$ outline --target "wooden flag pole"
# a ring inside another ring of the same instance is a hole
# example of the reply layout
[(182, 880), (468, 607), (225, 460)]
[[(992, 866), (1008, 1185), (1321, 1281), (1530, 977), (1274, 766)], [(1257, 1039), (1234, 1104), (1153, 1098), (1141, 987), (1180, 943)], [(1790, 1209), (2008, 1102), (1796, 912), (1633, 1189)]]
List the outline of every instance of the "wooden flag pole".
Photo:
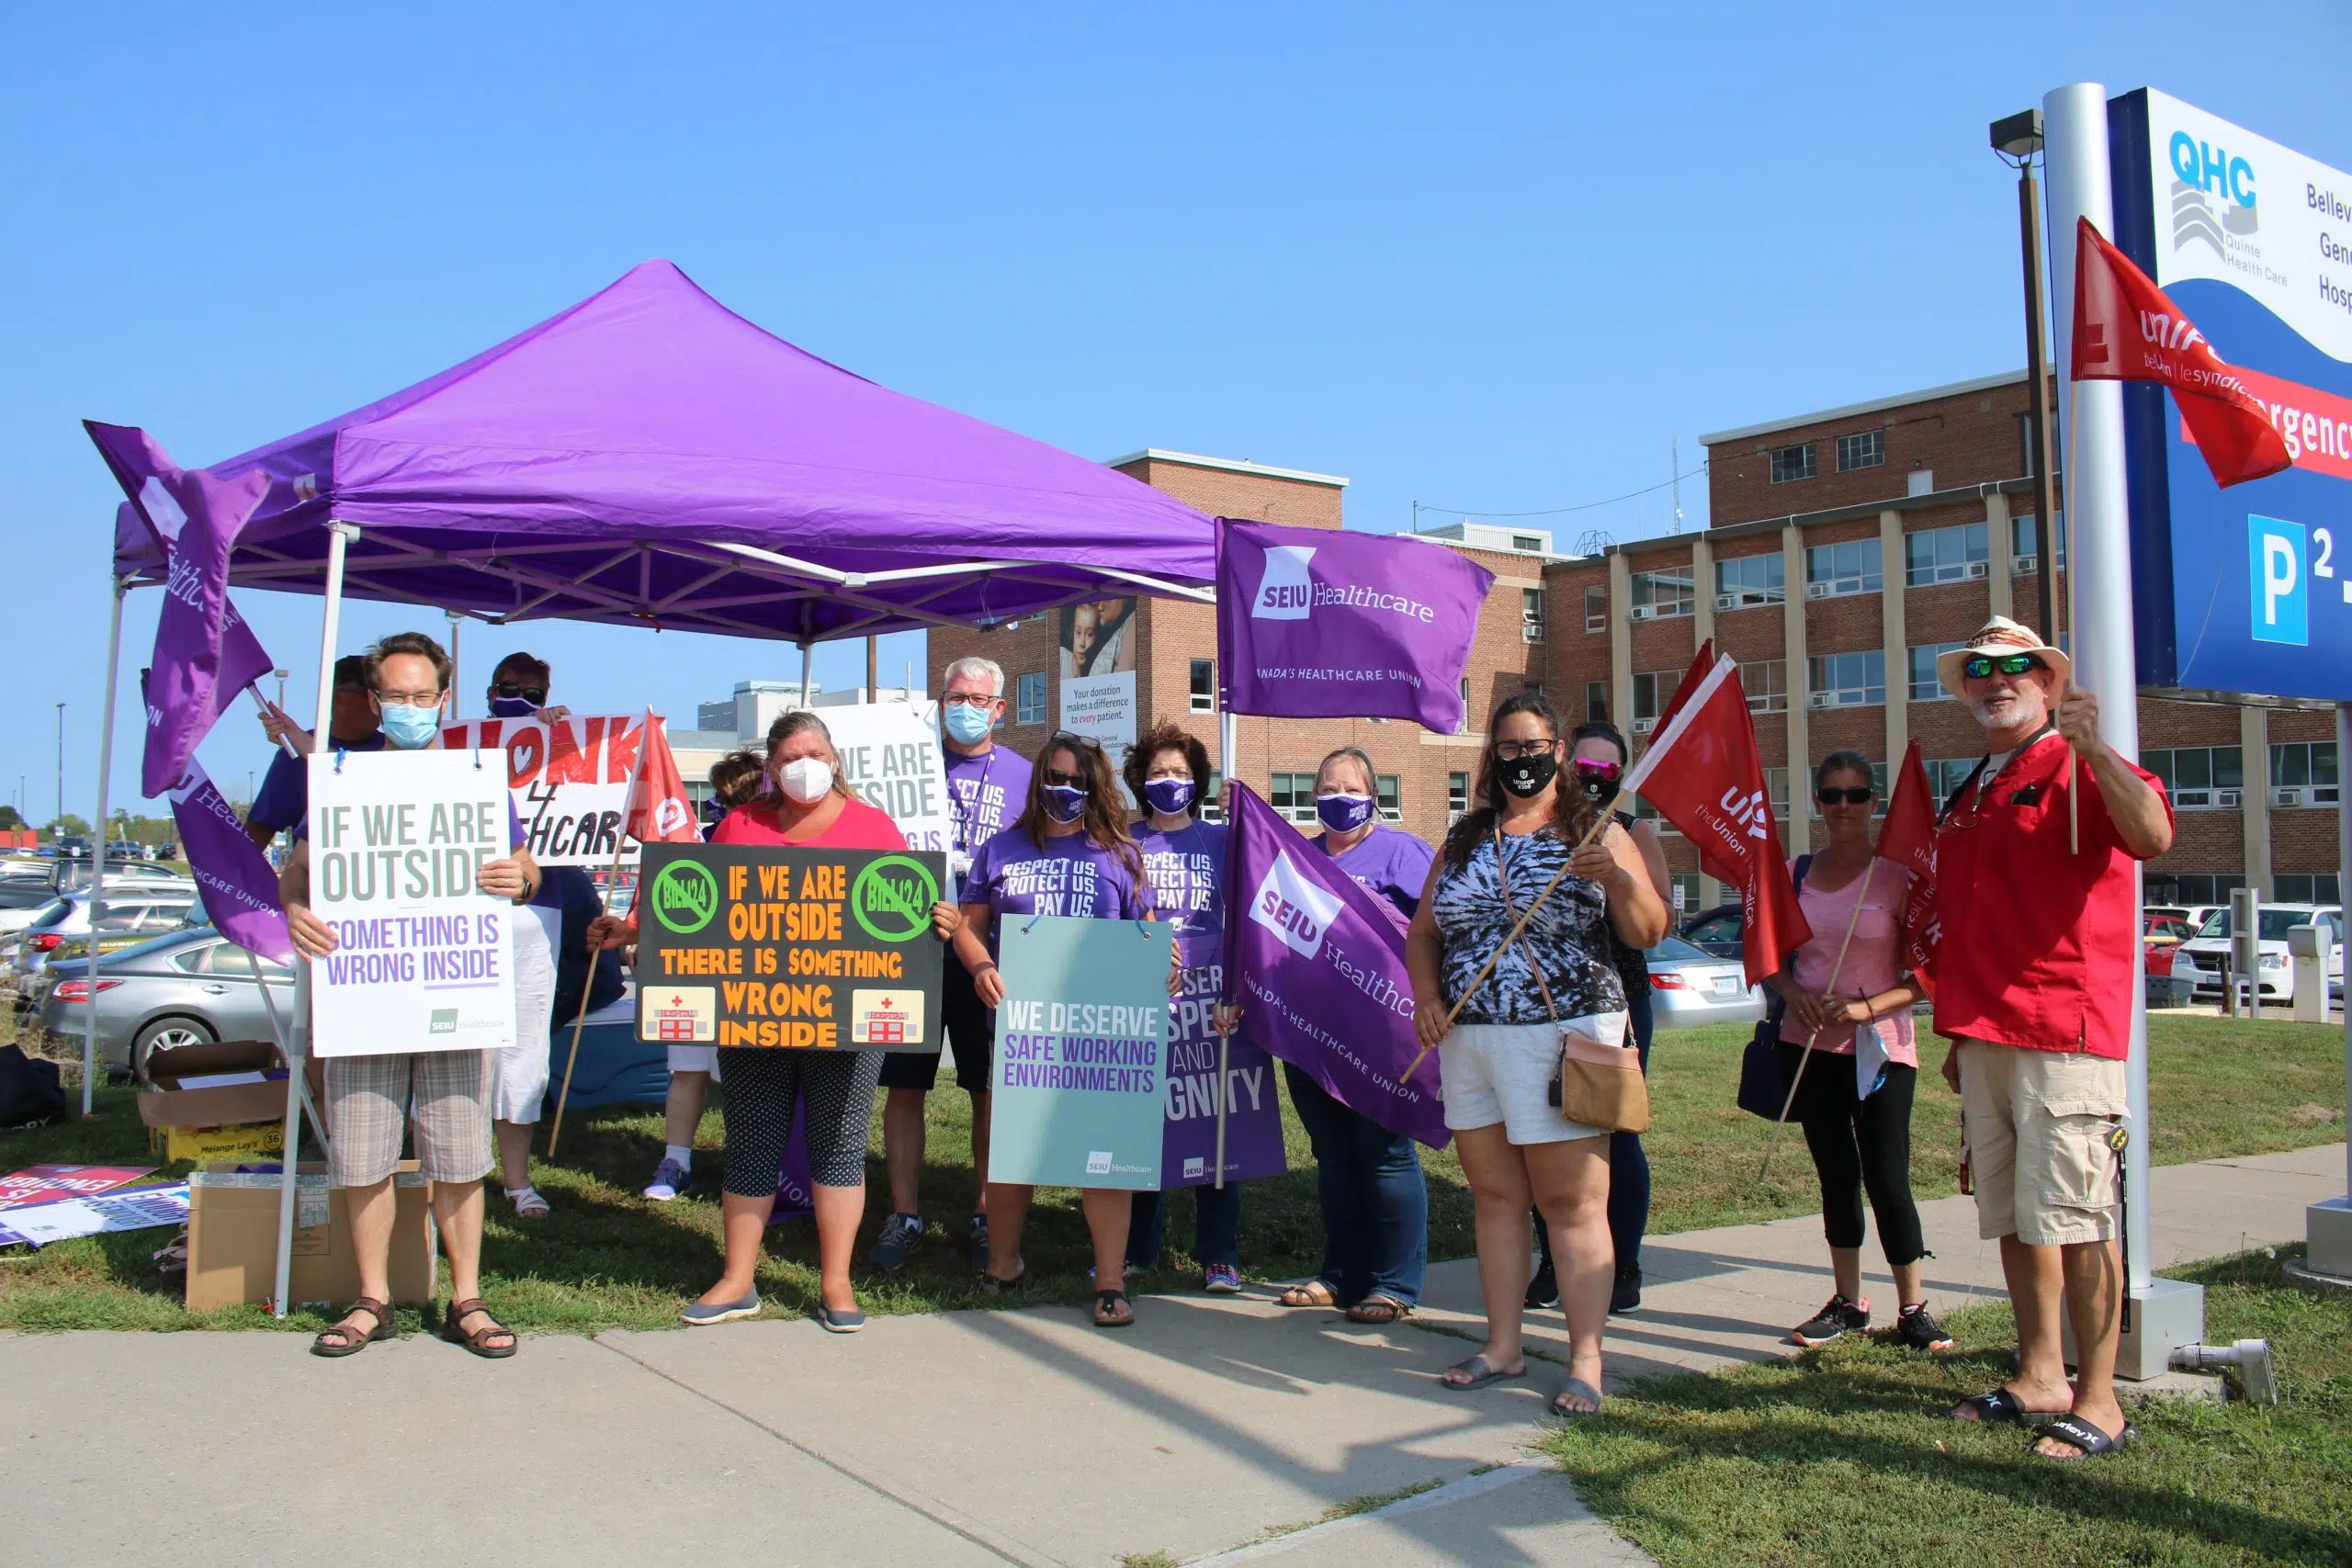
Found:
[[(1759, 1182), (1766, 1179), (1781, 1130), (1786, 1123), (1806, 1066), (1815, 1051), (1812, 1042), (1818, 1029), (1808, 1031), (1796, 1073), (1792, 1076), (1791, 1088), (1770, 1135), (1758, 1179)], [(1865, 875), (1825, 990), (1825, 995), (1834, 994), (1875, 869), (1877, 858), (1874, 852)]]
[[(578, 1049), (592, 993), (596, 955), (592, 953), (573, 1027), (563, 1081), (559, 1092), (558, 1107), (551, 1127), (548, 1156), (550, 1162), (555, 1159), (570, 1086), (576, 1065)], [(607, 890), (600, 899), (600, 914), (609, 914), (609, 891), (622, 866), (628, 838), (626, 824), (616, 835), (616, 852), (608, 878)]]
[[(1558, 869), (1465, 987), (1446, 1015), (1446, 1028), (1449, 1032), (1458, 1013), (1491, 973), (1502, 953), (1516, 942), (1539, 908), (1567, 874), (1569, 861), (1576, 852), (1589, 846), (1602, 834), (1613, 819), (1614, 815), (1630, 796), (1630, 792), (1622, 786), (1589, 830), (1574, 846)], [(1408, 1081), (1433, 1047), (1422, 1045), (1401, 1077), (1400, 1083)]]

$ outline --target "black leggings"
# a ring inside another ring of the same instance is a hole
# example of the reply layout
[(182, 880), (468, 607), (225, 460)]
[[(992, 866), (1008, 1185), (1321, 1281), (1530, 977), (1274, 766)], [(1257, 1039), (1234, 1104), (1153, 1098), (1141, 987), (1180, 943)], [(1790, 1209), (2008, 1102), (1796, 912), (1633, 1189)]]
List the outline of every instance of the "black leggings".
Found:
[(852, 1188), (863, 1185), (873, 1098), (885, 1053), (871, 1051), (722, 1047), (718, 1053), (726, 1145), (723, 1191), (729, 1195), (756, 1198), (775, 1195), (797, 1100), (804, 1106), (812, 1179), (820, 1186)]
[[(1894, 1268), (1915, 1262), (1926, 1256), (1919, 1219), (1909, 1184), (1909, 1132), (1917, 1069), (1889, 1062), (1882, 1087), (1866, 1100), (1858, 1100), (1852, 1055), (1815, 1052), (1802, 1082), (1792, 1111), (1802, 1125), (1820, 1183), (1825, 1234), (1832, 1248), (1860, 1248), (1864, 1238), (1863, 1195), (1866, 1190), (1887, 1262)], [(1784, 1073), (1795, 1073), (1804, 1051), (1784, 1042), (1780, 1048)]]

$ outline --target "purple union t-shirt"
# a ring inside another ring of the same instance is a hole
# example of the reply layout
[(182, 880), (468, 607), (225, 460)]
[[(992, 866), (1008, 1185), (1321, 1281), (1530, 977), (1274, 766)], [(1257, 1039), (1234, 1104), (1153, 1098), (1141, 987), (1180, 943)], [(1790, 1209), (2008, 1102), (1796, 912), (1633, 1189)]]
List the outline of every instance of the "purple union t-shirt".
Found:
[(1148, 828), (1148, 821), (1137, 825), (1136, 840), (1142, 856), (1152, 905), (1161, 918), (1174, 923), (1183, 963), (1188, 967), (1219, 962), (1222, 948), (1224, 896), (1222, 883), (1227, 847), (1227, 829), (1224, 825), (1197, 822), (1170, 834)]
[(1015, 820), (1025, 807), (1032, 783), (1033, 764), (1016, 751), (999, 744), (978, 755), (967, 755), (944, 747), (952, 829), (949, 848), (951, 874), (963, 877), (979, 849)]
[[(1435, 853), (1428, 844), (1409, 833), (1384, 826), (1375, 826), (1364, 839), (1333, 859), (1356, 883), (1384, 898), (1410, 919), (1417, 912)], [(1317, 834), (1314, 842), (1329, 853), (1329, 833)]]
[(1084, 832), (1047, 838), (1042, 851), (1020, 829), (1009, 827), (982, 844), (959, 895), (963, 903), (989, 905), (997, 917), (989, 943), (993, 953), (1005, 921), (1016, 916), (1038, 914), (1114, 919), (1140, 919), (1150, 908), (1149, 898), (1117, 856), (1098, 847)]

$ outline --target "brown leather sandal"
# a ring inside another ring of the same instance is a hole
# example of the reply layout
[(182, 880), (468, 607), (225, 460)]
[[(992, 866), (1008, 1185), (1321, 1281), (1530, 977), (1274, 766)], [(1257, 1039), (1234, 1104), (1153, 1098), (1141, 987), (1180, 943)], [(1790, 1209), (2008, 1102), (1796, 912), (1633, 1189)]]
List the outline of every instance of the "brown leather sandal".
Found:
[[(487, 1359), (503, 1359), (513, 1356), (518, 1348), (518, 1337), (511, 1330), (497, 1323), (481, 1299), (477, 1297), (448, 1303), (441, 1334), (444, 1339), (461, 1346), (473, 1354)], [(491, 1321), (487, 1326), (467, 1333), (459, 1327), (463, 1319), (477, 1313)], [(498, 1345), (489, 1342), (500, 1337), (504, 1337), (505, 1344)]]
[(356, 1300), (343, 1316), (346, 1318), (363, 1311), (375, 1320), (373, 1328), (363, 1335), (357, 1328), (340, 1322), (328, 1327), (314, 1337), (311, 1353), (323, 1358), (334, 1359), (356, 1354), (370, 1343), (394, 1337), (395, 1330), (389, 1305), (383, 1301), (363, 1297)]

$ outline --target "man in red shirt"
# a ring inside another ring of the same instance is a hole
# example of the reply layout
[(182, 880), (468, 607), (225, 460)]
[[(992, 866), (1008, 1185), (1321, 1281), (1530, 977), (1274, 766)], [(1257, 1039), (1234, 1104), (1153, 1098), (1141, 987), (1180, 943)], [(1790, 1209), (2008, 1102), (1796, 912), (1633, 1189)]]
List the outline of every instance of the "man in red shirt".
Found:
[[(1990, 754), (1947, 805), (1938, 837), (1938, 919), (1941, 934), (1934, 1026), (1955, 1042), (1942, 1070), (1963, 1101), (1964, 1138), (1984, 1238), (1998, 1240), (2018, 1334), (2018, 1374), (1998, 1390), (1963, 1401), (1951, 1414), (1963, 1421), (2049, 1417), (2033, 1451), (2063, 1461), (2115, 1451), (2132, 1438), (2112, 1389), (2123, 1280), (2117, 1243), (2116, 1154), (2107, 1139), (2124, 1116), (2132, 987), (2141, 984), (2134, 865), (2170, 849), (2172, 810), (2160, 784), (2099, 739), (2096, 697), (2072, 686), (2069, 657), (2016, 622), (1995, 616), (1966, 647), (1939, 656), (1939, 677), (1984, 727)], [(2061, 1302), (2071, 1314), (2078, 1350), (2076, 1382), (2068, 1386), (2061, 1349)]]

